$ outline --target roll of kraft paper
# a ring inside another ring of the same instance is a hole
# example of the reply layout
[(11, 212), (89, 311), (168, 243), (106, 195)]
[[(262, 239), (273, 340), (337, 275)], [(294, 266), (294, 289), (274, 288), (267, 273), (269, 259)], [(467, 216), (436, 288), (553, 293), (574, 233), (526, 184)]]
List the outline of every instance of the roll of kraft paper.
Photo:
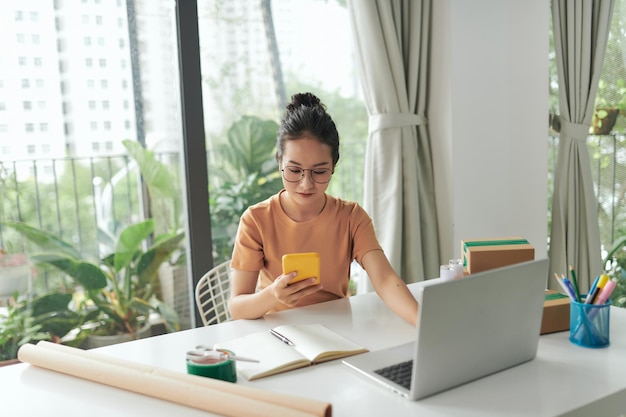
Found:
[(42, 341), (35, 345), (26, 343), (18, 350), (18, 360), (35, 366), (153, 397), (202, 410), (227, 416), (262, 416), (273, 415), (278, 416), (329, 417), (333, 414), (331, 404), (238, 385), (233, 383), (176, 372), (79, 349), (53, 343)]

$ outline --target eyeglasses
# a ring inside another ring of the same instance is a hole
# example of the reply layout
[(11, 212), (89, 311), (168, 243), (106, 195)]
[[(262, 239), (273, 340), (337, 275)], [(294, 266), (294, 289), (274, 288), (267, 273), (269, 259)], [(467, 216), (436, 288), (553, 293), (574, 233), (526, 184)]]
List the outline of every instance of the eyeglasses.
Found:
[(306, 171), (310, 171), (311, 179), (315, 182), (320, 184), (324, 184), (329, 182), (334, 172), (332, 169), (326, 168), (307, 169), (303, 169), (299, 167), (293, 166), (287, 166), (281, 169), (283, 177), (287, 182), (297, 182), (301, 181), (304, 177)]

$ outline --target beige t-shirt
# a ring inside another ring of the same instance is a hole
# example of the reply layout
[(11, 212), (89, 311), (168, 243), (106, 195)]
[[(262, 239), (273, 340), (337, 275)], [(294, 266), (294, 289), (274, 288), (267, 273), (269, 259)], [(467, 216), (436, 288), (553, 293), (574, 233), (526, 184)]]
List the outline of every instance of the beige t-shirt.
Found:
[[(362, 207), (356, 203), (346, 201), (327, 195), (325, 207), (317, 217), (303, 222), (297, 222), (288, 217), (281, 205), (279, 196), (284, 190), (270, 198), (248, 208), (243, 214), (240, 221), (231, 262), (231, 268), (244, 271), (259, 271), (257, 288), (262, 289), (270, 285), (282, 272), (282, 256), (287, 253), (310, 252), (318, 252), (321, 260), (321, 281), (323, 289), (301, 300), (297, 306), (302, 306), (340, 298), (347, 297), (351, 263), (354, 259), (361, 264), (362, 258), (369, 251), (382, 249), (376, 237), (371, 219)], [(275, 310), (285, 310), (288, 306), (280, 305)]]

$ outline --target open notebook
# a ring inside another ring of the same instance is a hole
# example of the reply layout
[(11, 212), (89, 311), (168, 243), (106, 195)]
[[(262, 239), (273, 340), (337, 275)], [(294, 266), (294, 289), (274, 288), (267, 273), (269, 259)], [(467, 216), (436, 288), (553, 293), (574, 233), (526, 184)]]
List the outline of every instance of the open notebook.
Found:
[[(457, 281), (439, 281), (433, 285), (424, 285), (419, 311), (416, 341), (402, 346), (367, 353), (342, 360), (345, 364), (411, 400), (417, 400), (533, 359), (536, 355), (543, 311), (544, 295), (548, 273), (548, 259), (543, 259), (518, 264), (471, 275)], [(407, 383), (394, 383), (390, 379), (393, 368), (402, 363), (408, 363)]]
[(335, 332), (320, 324), (295, 324), (293, 325), (282, 325), (266, 331), (257, 332), (232, 340), (219, 343), (215, 345), (216, 348), (230, 350), (237, 355), (259, 360), (259, 363), (242, 361), (237, 361), (237, 372), (248, 380), (252, 380), (324, 362), (342, 358), (360, 353), (367, 352), (365, 348), (356, 344)]

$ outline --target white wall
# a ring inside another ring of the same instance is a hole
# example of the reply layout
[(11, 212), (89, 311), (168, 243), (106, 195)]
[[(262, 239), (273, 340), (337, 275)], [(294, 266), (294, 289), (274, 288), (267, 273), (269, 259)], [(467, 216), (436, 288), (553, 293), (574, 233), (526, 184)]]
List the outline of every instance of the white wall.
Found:
[(442, 262), (460, 256), (460, 239), (488, 237), (524, 236), (536, 247), (536, 257), (546, 256), (547, 226), (547, 159), (549, 12), (549, 0), (435, 0), (433, 6), (432, 62), (429, 113), (429, 123), (433, 150)]

